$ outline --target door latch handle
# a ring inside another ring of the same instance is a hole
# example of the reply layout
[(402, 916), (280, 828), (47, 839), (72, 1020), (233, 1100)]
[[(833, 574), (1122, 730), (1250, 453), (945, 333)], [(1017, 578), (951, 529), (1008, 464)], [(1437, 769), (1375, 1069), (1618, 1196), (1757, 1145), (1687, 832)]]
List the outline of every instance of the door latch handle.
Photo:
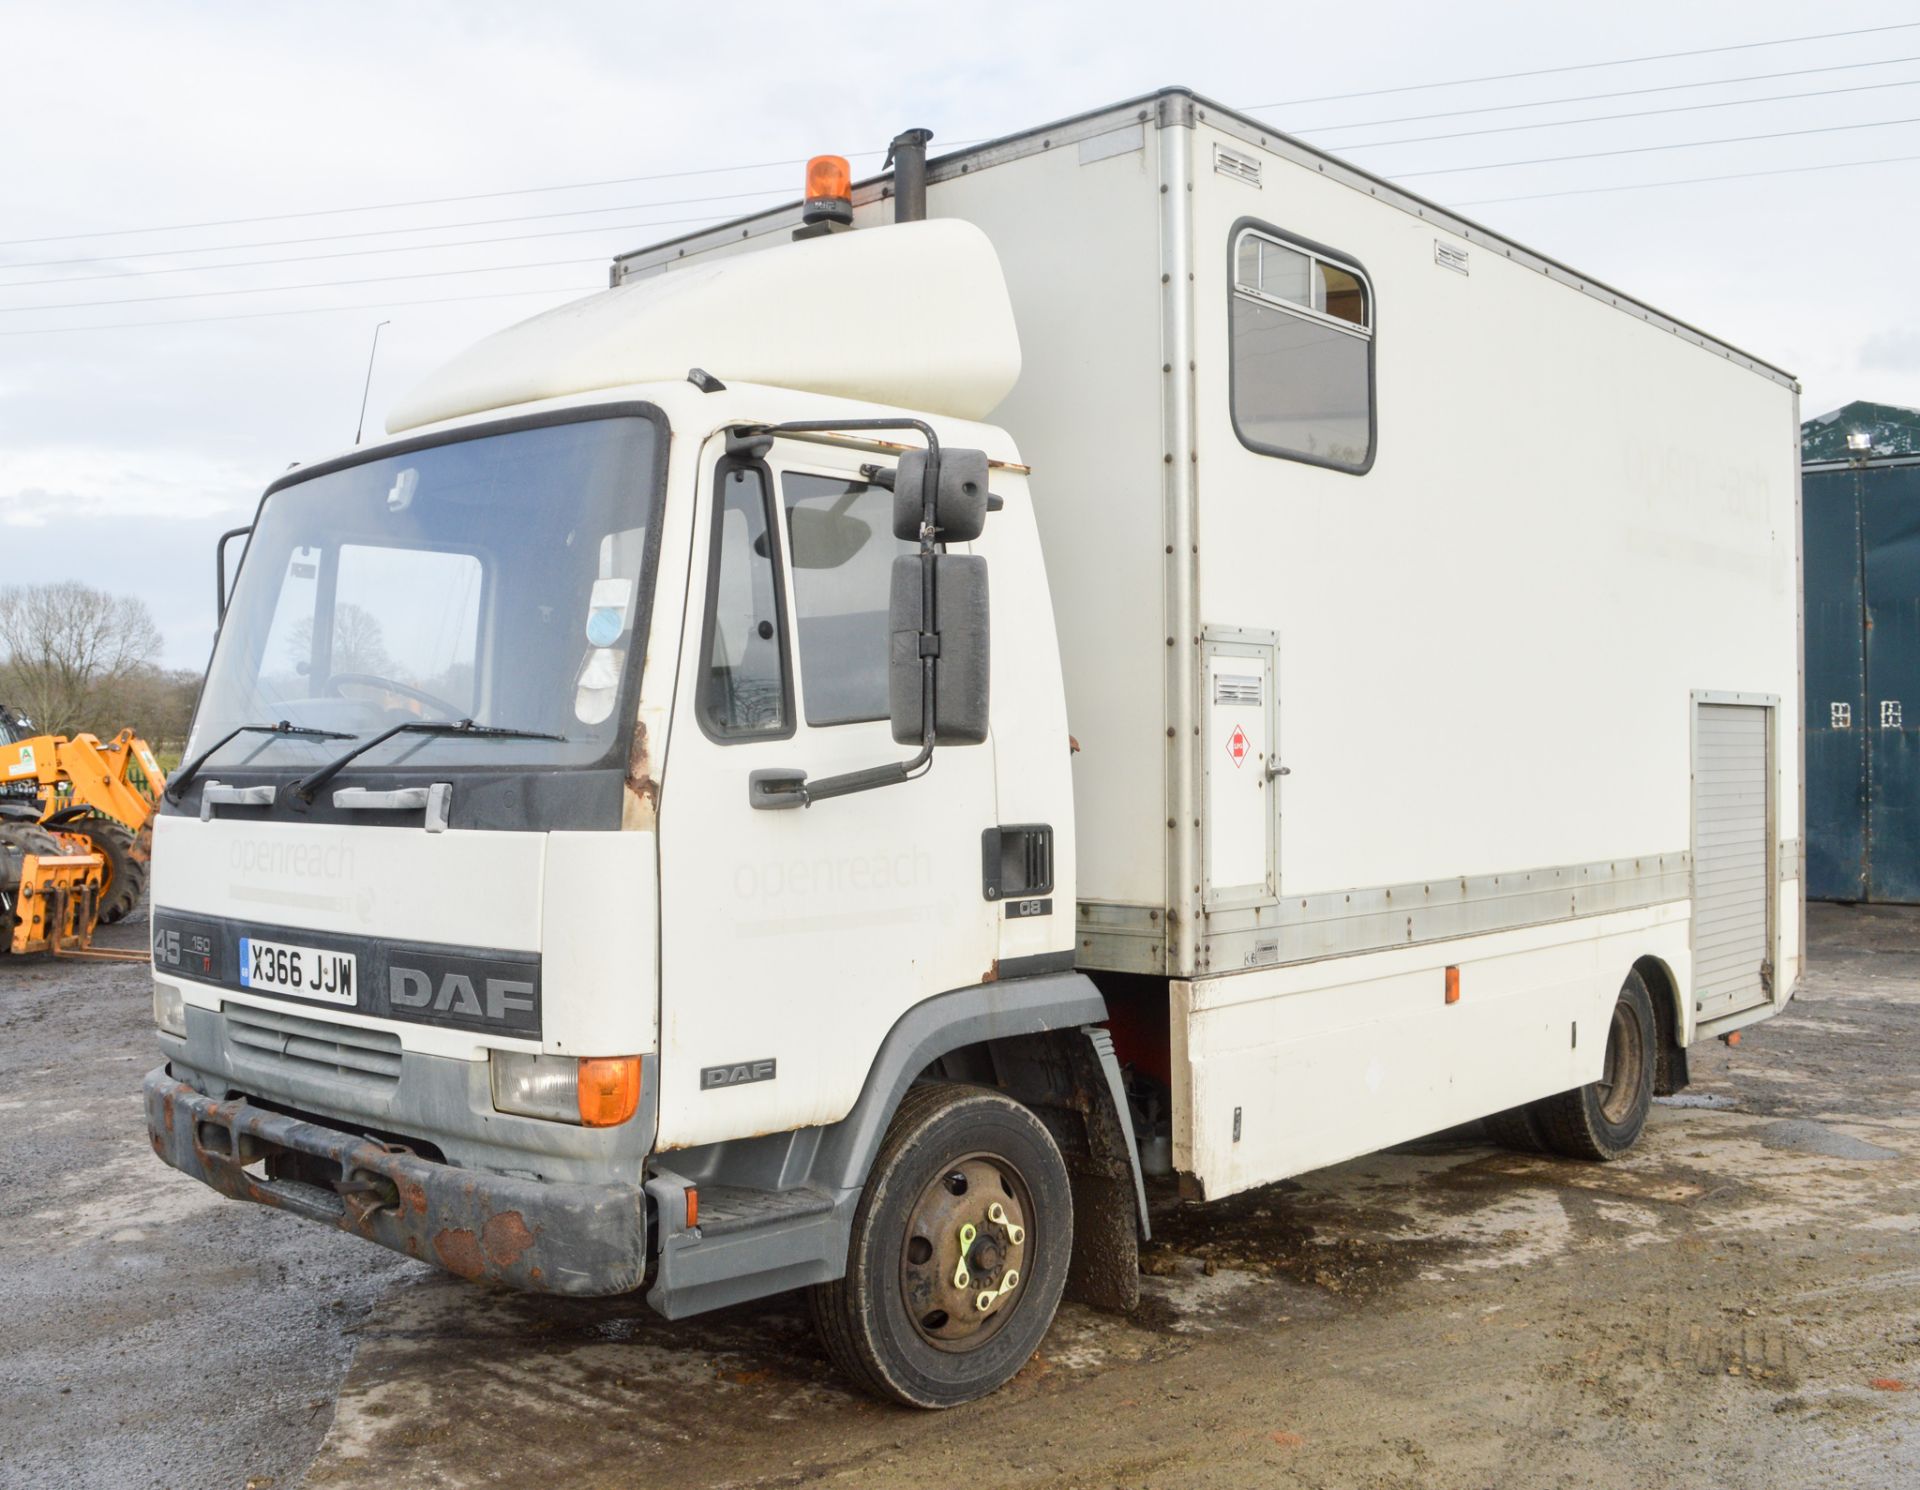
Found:
[(808, 806), (809, 800), (805, 787), (808, 773), (802, 768), (763, 768), (751, 771), (749, 777), (749, 803), (752, 808), (763, 810), (781, 810)]
[(1290, 775), (1290, 767), (1275, 762), (1268, 765), (1266, 769), (1266, 778), (1270, 779)]

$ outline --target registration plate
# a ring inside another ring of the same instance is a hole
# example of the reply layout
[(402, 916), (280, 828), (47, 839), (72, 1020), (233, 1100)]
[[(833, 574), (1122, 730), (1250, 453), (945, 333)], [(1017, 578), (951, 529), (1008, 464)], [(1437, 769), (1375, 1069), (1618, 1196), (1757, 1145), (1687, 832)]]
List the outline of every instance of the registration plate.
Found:
[(350, 1007), (356, 1003), (357, 957), (353, 954), (245, 937), (239, 938), (239, 982), (250, 990), (324, 1001)]

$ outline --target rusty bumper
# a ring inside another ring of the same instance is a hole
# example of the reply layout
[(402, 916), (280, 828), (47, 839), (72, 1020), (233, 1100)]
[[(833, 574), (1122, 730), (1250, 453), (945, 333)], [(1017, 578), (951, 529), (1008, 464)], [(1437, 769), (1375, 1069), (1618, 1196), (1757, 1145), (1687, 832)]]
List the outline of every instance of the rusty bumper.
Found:
[(144, 1091), (151, 1145), (162, 1160), (231, 1198), (254, 1201), (319, 1221), (472, 1279), (496, 1282), (525, 1291), (578, 1295), (606, 1295), (632, 1291), (643, 1282), (646, 1252), (644, 1200), (638, 1188), (551, 1182), (496, 1175), (423, 1159), (405, 1149), (264, 1109), (242, 1100), (217, 1101), (174, 1079), (163, 1065), (146, 1076)]

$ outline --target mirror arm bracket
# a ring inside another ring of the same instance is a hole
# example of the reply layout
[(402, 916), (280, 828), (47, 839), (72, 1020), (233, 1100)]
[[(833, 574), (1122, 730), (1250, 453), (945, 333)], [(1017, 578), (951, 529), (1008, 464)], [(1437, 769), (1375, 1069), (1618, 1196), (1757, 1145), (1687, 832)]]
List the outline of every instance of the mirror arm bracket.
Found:
[[(934, 700), (935, 659), (940, 655), (938, 633), (922, 629), (917, 646), (924, 674), (922, 694), (922, 746), (912, 759), (808, 781), (803, 771), (779, 769), (749, 773), (750, 806), (762, 809), (782, 809), (910, 781), (931, 770), (936, 731)], [(883, 418), (875, 419), (790, 421), (776, 424), (735, 426), (727, 432), (729, 454), (737, 442), (758, 444), (782, 433), (833, 433), (860, 430), (913, 429), (926, 441), (927, 464), (919, 554), (922, 568), (922, 627), (932, 626), (935, 618), (935, 541), (940, 452), (938, 436), (928, 422), (912, 418)]]

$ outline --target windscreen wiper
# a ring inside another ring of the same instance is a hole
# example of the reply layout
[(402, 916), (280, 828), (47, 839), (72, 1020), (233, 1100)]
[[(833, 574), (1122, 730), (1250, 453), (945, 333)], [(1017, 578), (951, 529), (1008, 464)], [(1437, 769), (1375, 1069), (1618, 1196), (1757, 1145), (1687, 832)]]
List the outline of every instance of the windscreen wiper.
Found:
[(444, 736), (468, 736), (496, 738), (538, 739), (564, 742), (566, 737), (553, 733), (476, 724), (471, 718), (458, 721), (435, 721), (415, 720), (399, 724), (356, 745), (295, 784), (293, 791), (304, 801), (310, 803), (319, 790), (355, 759), (380, 744), (399, 735), (411, 733)]
[(232, 730), (176, 772), (167, 785), (165, 795), (171, 801), (178, 802), (180, 796), (210, 758), (218, 751), (242, 734), (259, 733), (287, 735), (309, 738), (350, 739), (355, 737), (350, 733), (294, 725), (285, 719), (275, 724), (244, 724)]

